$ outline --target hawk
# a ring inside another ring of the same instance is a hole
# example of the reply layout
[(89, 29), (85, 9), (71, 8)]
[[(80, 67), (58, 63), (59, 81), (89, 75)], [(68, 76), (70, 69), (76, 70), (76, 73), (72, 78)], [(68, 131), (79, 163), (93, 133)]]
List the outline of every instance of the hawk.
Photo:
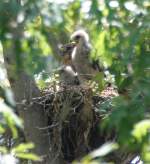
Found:
[(63, 64), (59, 69), (60, 82), (65, 85), (78, 85), (79, 83), (79, 81), (77, 73), (73, 64), (72, 61), (71, 55), (74, 47), (75, 45), (75, 43), (70, 43), (66, 44), (61, 47), (62, 63)]
[(90, 62), (90, 59), (91, 45), (89, 41), (89, 35), (83, 30), (79, 30), (75, 32), (71, 35), (71, 41), (73, 41), (77, 44), (76, 45), (73, 49), (71, 57), (72, 57), (72, 62), (78, 74), (79, 79), (81, 83), (83, 83), (87, 81), (87, 80), (91, 80), (98, 72), (102, 71), (100, 67), (99, 66), (98, 61), (94, 61)]
[(61, 47), (61, 51), (62, 61), (63, 65), (67, 65), (71, 66), (74, 71), (75, 72), (76, 72), (75, 68), (73, 64), (71, 55), (74, 48), (76, 44), (74, 43), (76, 42), (72, 42), (67, 44), (66, 44), (62, 46)]

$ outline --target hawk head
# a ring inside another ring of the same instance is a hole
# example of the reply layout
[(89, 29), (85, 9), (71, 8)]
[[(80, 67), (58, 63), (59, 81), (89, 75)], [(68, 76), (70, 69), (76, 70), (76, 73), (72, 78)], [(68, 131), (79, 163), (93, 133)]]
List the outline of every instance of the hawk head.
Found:
[(74, 32), (71, 36), (71, 41), (73, 41), (77, 44), (81, 41), (85, 43), (88, 43), (89, 41), (89, 35), (83, 30), (78, 30)]
[(60, 54), (62, 57), (64, 65), (65, 64), (71, 64), (71, 55), (74, 48), (76, 44), (73, 42), (71, 43), (69, 43), (61, 46), (60, 49)]
[(75, 42), (72, 42), (61, 46), (60, 49), (61, 55), (64, 56), (69, 54), (70, 56), (72, 52), (72, 51), (76, 44)]

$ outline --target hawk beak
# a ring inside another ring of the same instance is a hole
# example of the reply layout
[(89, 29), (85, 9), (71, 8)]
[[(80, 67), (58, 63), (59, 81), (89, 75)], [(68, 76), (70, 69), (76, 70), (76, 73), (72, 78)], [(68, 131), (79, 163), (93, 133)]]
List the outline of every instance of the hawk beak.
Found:
[(70, 41), (72, 46), (76, 46), (77, 43), (74, 41)]
[(71, 38), (70, 43), (74, 46), (76, 46), (78, 42), (77, 40), (72, 40)]

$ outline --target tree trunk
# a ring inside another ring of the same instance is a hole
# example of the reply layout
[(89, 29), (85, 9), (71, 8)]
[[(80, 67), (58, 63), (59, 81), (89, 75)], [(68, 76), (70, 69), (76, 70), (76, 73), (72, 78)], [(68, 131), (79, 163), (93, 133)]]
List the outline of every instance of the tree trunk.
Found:
[[(21, 51), (18, 50), (20, 46), (20, 40), (22, 39), (23, 35), (23, 26), (22, 28), (18, 27), (14, 28), (11, 28), (12, 39), (8, 40), (3, 40), (2, 44), (5, 64), (7, 70), (8, 78), (10, 82), (11, 87), (14, 94), (15, 100), (17, 105), (16, 107), (20, 117), (23, 119), (24, 123), (24, 132), (26, 141), (31, 141), (35, 144), (35, 148), (33, 152), (42, 157), (43, 161), (34, 163), (52, 164), (51, 156), (53, 157), (54, 155), (50, 153), (49, 149), (51, 148), (49, 140), (50, 138), (47, 131), (45, 130), (40, 130), (40, 128), (48, 126), (47, 125), (47, 117), (44, 112), (43, 107), (37, 102), (33, 101), (33, 99), (39, 96), (40, 96), (40, 92), (35, 83), (35, 82), (32, 77), (29, 76), (25, 71), (22, 66), (17, 68), (16, 59), (18, 56), (20, 59), (20, 63), (23, 59), (21, 57)], [(63, 162), (59, 157), (52, 163), (56, 164), (63, 163)]]

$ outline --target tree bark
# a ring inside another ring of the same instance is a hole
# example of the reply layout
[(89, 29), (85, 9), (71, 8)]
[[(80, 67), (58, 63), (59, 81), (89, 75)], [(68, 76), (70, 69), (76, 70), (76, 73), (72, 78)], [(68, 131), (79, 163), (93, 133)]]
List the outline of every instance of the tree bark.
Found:
[[(40, 130), (40, 128), (45, 127), (47, 126), (48, 120), (47, 122), (47, 117), (44, 112), (43, 107), (37, 102), (33, 102), (33, 99), (40, 96), (40, 92), (36, 85), (34, 80), (33, 79), (33, 78), (28, 75), (27, 74), (23, 68), (23, 66), (17, 68), (16, 58), (19, 56), (20, 60), (20, 63), (23, 59), (21, 57), (21, 51), (17, 51), (20, 46), (20, 42), (23, 37), (23, 28), (18, 26), (14, 28), (10, 27), (11, 34), (13, 37), (9, 40), (3, 40), (2, 44), (5, 64), (7, 71), (8, 78), (15, 98), (17, 111), (19, 115), (23, 120), (24, 124), (24, 132), (26, 141), (28, 142), (32, 141), (35, 145), (33, 152), (40, 156), (43, 160), (40, 162), (36, 162), (34, 163), (47, 164), (51, 164), (52, 159), (50, 158), (54, 156), (54, 155), (50, 153), (49, 148), (50, 150), (50, 144), (49, 140), (50, 138), (47, 131)], [(52, 163), (57, 164), (63, 163), (62, 159), (58, 157), (58, 158)]]

